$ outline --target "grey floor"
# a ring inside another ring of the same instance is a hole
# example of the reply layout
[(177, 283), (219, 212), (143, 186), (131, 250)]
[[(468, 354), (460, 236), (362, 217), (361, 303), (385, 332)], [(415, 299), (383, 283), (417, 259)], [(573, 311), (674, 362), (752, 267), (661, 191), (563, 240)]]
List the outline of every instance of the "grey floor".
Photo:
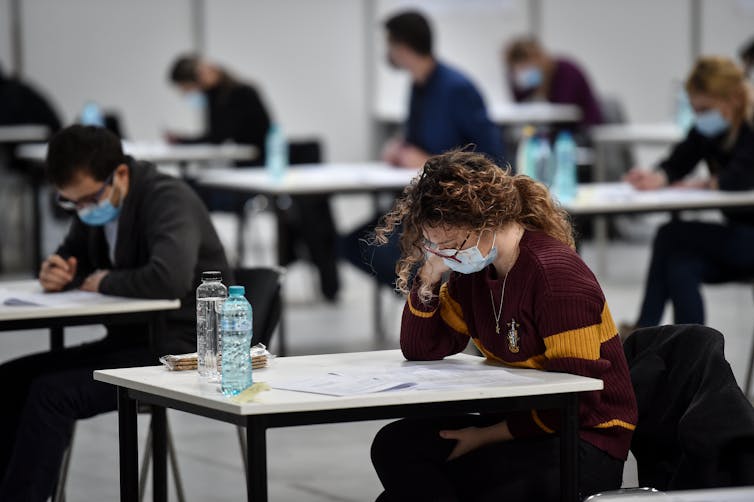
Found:
[[(305, 427), (271, 430), (268, 436), (270, 499), (274, 501), (372, 501), (381, 489), (369, 461), (369, 447), (374, 434), (385, 422), (360, 423)], [(306, 265), (296, 265), (290, 270), (286, 285), (289, 352), (300, 354), (354, 351), (397, 347), (399, 320), (402, 303), (389, 292), (382, 295), (385, 303), (384, 320), (389, 332), (386, 341), (376, 342), (372, 328), (372, 283), (348, 265), (340, 266), (344, 285), (339, 302), (334, 305), (319, 301), (313, 272)], [(241, 458), (234, 427), (176, 412), (169, 412), (169, 419), (178, 452), (181, 473), (188, 499), (205, 501), (240, 500), (245, 497)], [(112, 413), (79, 422), (74, 446), (67, 500), (76, 501), (115, 501), (118, 496), (117, 463), (117, 416)], [(709, 324), (725, 334), (727, 356), (737, 377), (742, 379), (754, 327), (751, 287), (746, 285), (724, 285), (704, 288)], [(648, 243), (615, 243), (608, 248), (608, 271), (599, 277), (616, 321), (630, 321), (635, 316), (648, 259)], [(44, 331), (2, 333), (0, 337), (0, 361), (47, 349), (47, 339)], [(270, 257), (270, 222), (261, 218), (248, 236), (253, 242), (245, 262), (263, 262)], [(335, 201), (336, 217), (343, 230), (368, 214), (369, 202), (355, 197)], [(103, 335), (100, 327), (68, 330), (67, 343), (72, 345)], [(214, 220), (228, 248), (233, 247), (234, 223), (231, 218), (219, 216)], [(52, 247), (61, 230), (53, 225), (47, 225), (47, 246)], [(625, 475), (625, 484), (635, 485), (635, 464), (628, 462)], [(582, 254), (590, 266), (595, 263), (595, 248), (587, 243)], [(147, 417), (140, 417), (140, 433), (144, 435)]]

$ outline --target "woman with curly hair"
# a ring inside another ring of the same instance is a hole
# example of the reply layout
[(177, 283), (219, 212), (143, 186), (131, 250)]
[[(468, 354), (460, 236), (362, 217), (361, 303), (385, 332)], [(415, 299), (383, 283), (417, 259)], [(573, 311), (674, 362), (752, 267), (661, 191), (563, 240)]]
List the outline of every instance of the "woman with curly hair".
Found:
[[(464, 351), (470, 339), (488, 360), (508, 366), (570, 373), (603, 379), (605, 389), (583, 394), (580, 401), (580, 495), (618, 488), (638, 413), (622, 347), (601, 288), (590, 270), (575, 252), (572, 230), (566, 213), (553, 202), (545, 186), (525, 176), (510, 174), (480, 154), (456, 151), (430, 158), (376, 231), (376, 243), (385, 242), (394, 228), (402, 223), (402, 257), (397, 266), (397, 288), (408, 296), (403, 314), (400, 342), (403, 353), (408, 360), (436, 360)], [(550, 409), (492, 416), (475, 414), (441, 418), (401, 420), (385, 427), (377, 434), (372, 447), (372, 461), (385, 490), (378, 501), (532, 500), (543, 501), (559, 499), (558, 414)]]

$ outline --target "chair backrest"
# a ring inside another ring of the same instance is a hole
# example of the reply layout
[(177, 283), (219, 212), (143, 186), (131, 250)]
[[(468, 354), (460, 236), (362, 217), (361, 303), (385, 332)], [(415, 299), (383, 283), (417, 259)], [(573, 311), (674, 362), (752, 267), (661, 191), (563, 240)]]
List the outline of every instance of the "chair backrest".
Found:
[(754, 410), (738, 386), (724, 354), (724, 338), (717, 330), (698, 325), (672, 325), (637, 330), (623, 343), (638, 404), (639, 417), (631, 447), (638, 464), (639, 484), (663, 490), (693, 489), (754, 484), (754, 467), (749, 471), (739, 469), (742, 463), (749, 465), (754, 457)]
[(281, 268), (255, 267), (257, 268), (239, 268), (234, 271), (235, 283), (245, 287), (245, 296), (252, 306), (253, 314), (253, 328), (252, 345), (262, 343), (269, 347), (274, 332), (280, 321), (282, 309), (282, 281), (285, 271)]
[[(607, 145), (603, 147), (603, 155), (606, 157), (602, 160), (607, 169), (606, 176), (608, 181), (620, 179), (621, 176), (635, 165), (635, 159), (631, 148), (627, 145)], [(600, 100), (600, 106), (605, 124), (623, 124), (627, 122), (627, 118), (623, 104), (616, 96), (602, 96)]]

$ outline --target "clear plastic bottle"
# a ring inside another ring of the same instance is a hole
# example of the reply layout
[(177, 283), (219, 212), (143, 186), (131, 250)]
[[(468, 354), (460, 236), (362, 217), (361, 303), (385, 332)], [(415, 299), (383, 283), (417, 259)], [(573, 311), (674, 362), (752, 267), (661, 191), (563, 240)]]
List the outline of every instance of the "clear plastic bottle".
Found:
[(196, 306), (198, 371), (201, 376), (211, 379), (219, 379), (217, 360), (221, 350), (221, 333), (219, 319), (222, 306), (228, 295), (227, 288), (222, 283), (222, 274), (218, 271), (207, 271), (202, 273), (202, 282), (196, 290)]
[(555, 149), (556, 169), (552, 189), (553, 195), (562, 203), (568, 203), (574, 200), (577, 194), (578, 187), (576, 157), (576, 144), (570, 132), (563, 130), (558, 135), (555, 144)]
[(266, 138), (265, 148), (266, 162), (266, 168), (269, 175), (272, 180), (277, 183), (281, 182), (285, 174), (288, 164), (288, 145), (279, 124), (272, 124), (269, 129)]
[(223, 347), (222, 354), (222, 382), (221, 386), (223, 394), (230, 396), (236, 395), (252, 385), (252, 365), (250, 351), (252, 335), (252, 308), (244, 296), (245, 290), (243, 286), (230, 286), (230, 297), (223, 303), (221, 318), (222, 340)]
[(541, 182), (550, 187), (553, 181), (555, 167), (552, 152), (548, 139), (545, 134), (540, 134), (535, 138), (534, 157), (534, 170), (536, 174), (536, 179)]
[(525, 126), (522, 130), (516, 153), (516, 173), (526, 175), (536, 180), (536, 175), (534, 172), (532, 160), (532, 150), (534, 147), (533, 139), (535, 134), (535, 129), (531, 126)]

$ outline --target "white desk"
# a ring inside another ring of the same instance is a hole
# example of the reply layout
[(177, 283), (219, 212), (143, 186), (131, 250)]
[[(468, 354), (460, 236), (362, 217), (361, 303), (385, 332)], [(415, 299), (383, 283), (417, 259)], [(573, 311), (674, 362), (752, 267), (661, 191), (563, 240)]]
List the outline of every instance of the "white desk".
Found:
[[(121, 501), (136, 500), (138, 489), (136, 402), (174, 409), (244, 426), (247, 430), (249, 473), (247, 477), (248, 500), (267, 501), (266, 432), (268, 428), (417, 416), (438, 416), (445, 414), (522, 410), (533, 408), (560, 408), (564, 410), (561, 437), (561, 488), (564, 500), (576, 500), (577, 468), (578, 393), (603, 389), (602, 381), (568, 374), (505, 368), (515, 374), (532, 377), (536, 380), (499, 386), (479, 387), (448, 391), (397, 390), (349, 397), (335, 397), (274, 389), (260, 394), (253, 403), (237, 404), (223, 397), (214, 385), (202, 383), (195, 372), (169, 372), (160, 366), (96, 371), (93, 378), (118, 387), (119, 402)], [(399, 350), (386, 351), (279, 358), (268, 368), (255, 372), (255, 380), (274, 384), (278, 382), (326, 373), (334, 368), (353, 368), (368, 373), (371, 368), (382, 373), (406, 364), (430, 365), (434, 363), (407, 363)], [(460, 354), (447, 359), (462, 365), (480, 365), (484, 359)], [(154, 437), (155, 443), (162, 443), (166, 439)]]
[[(145, 318), (142, 314), (149, 318), (158, 313), (180, 308), (180, 300), (159, 300), (127, 298), (100, 295), (96, 303), (85, 304), (79, 303), (64, 304), (52, 307), (36, 306), (9, 306), (0, 303), (0, 331), (50, 328), (51, 349), (55, 350), (63, 347), (63, 327), (107, 323), (117, 324), (135, 322)], [(0, 281), (0, 289), (22, 293), (43, 292), (37, 280), (28, 280), (24, 281)]]
[(11, 143), (32, 142), (45, 141), (49, 136), (50, 131), (48, 127), (44, 125), (30, 124), (22, 124), (18, 125), (4, 125), (0, 126), (0, 143)]
[(363, 193), (389, 191), (402, 191), (418, 173), (418, 169), (397, 168), (381, 162), (366, 162), (360, 163), (326, 164), (298, 164), (288, 169), (280, 181), (274, 181), (264, 169), (214, 169), (201, 174), (197, 183), (202, 186), (266, 195), (297, 195)]
[(606, 494), (602, 496), (586, 499), (590, 502), (750, 502), (754, 501), (754, 487), (742, 487), (738, 488), (725, 488), (663, 492), (642, 492), (619, 494)]
[[(496, 102), (488, 107), (488, 113), (491, 121), (498, 125), (503, 126), (511, 125), (515, 126), (548, 124), (557, 123), (574, 123), (580, 121), (582, 114), (580, 109), (577, 105), (557, 104), (542, 102), (530, 103)], [(393, 105), (376, 108), (374, 116), (377, 120), (384, 123), (401, 124), (406, 120), (407, 112), (405, 107)]]
[[(133, 141), (123, 141), (123, 147), (125, 153), (139, 160), (149, 161), (157, 164), (174, 163), (205, 163), (215, 161), (252, 161), (258, 154), (257, 149), (251, 145), (225, 144), (170, 144), (162, 142)], [(44, 162), (47, 154), (47, 145), (43, 143), (20, 145), (16, 151), (16, 155), (22, 159), (37, 162)]]

